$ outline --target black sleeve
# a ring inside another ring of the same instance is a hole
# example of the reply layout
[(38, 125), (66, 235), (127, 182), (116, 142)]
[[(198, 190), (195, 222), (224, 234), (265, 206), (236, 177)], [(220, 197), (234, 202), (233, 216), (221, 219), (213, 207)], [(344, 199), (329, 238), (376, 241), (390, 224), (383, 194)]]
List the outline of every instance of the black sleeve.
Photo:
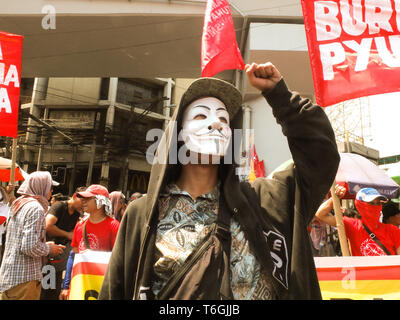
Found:
[(54, 216), (59, 220), (64, 211), (68, 209), (67, 204), (66, 202), (62, 201), (57, 201), (57, 202), (53, 204), (50, 208), (48, 212), (48, 214), (52, 214)]
[(304, 99), (297, 93), (289, 91), (283, 79), (282, 79), (273, 90), (263, 94), (270, 106), (277, 121), (282, 127), (283, 134), (287, 137), (289, 148), (291, 152), (295, 166), (295, 172), (296, 182), (300, 189), (302, 196), (302, 200), (304, 211), (307, 216), (305, 221), (310, 222), (322, 200), (328, 192), (332, 184), (336, 174), (340, 159), (335, 139), (334, 133), (329, 120), (322, 108), (314, 104), (308, 99)]

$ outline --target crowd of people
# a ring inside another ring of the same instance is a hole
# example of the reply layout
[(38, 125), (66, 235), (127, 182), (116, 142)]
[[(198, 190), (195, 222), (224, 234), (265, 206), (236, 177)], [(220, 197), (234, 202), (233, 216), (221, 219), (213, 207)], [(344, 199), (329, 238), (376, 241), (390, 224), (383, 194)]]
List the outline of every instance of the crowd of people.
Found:
[[(61, 195), (54, 196), (54, 203), (48, 208), (55, 183), (48, 172), (33, 172), (16, 191), (18, 198), (10, 200), (6, 189), (2, 194), (3, 205), (10, 205), (6, 228), (6, 237), (0, 273), (0, 299), (68, 299), (73, 263), (76, 255), (88, 249), (112, 251), (98, 299), (192, 299), (227, 300), (322, 299), (314, 262), (315, 250), (319, 251), (325, 225), (336, 226), (336, 220), (332, 214), (332, 198), (324, 200), (335, 178), (340, 159), (333, 130), (325, 112), (312, 102), (289, 90), (279, 70), (271, 62), (261, 64), (253, 63), (244, 67), (249, 83), (262, 93), (287, 139), (293, 161), (274, 171), (269, 179), (259, 178), (250, 183), (238, 179), (235, 146), (240, 145), (239, 136), (233, 134), (235, 116), (242, 107), (242, 95), (236, 87), (225, 81), (214, 78), (201, 78), (194, 81), (184, 93), (158, 146), (156, 156), (167, 156), (167, 161), (155, 161), (152, 166), (146, 197), (134, 193), (127, 207), (125, 197), (120, 191), (109, 192), (106, 187), (96, 184), (77, 189), (71, 198), (60, 200)], [(355, 207), (359, 218), (345, 216), (343, 220), (353, 255), (371, 255), (400, 254), (399, 207), (373, 188), (359, 190), (355, 198)], [(48, 264), (56, 268), (56, 288), (41, 290), (42, 264)], [(169, 156), (180, 147), (178, 155), (192, 155), (179, 163)], [(338, 185), (334, 193), (340, 198), (345, 194), (345, 189)], [(175, 132), (180, 132), (184, 142), (173, 138)], [(337, 255), (334, 250), (327, 255)]]
[[(32, 173), (28, 177), (14, 193), (14, 188), (6, 187), (0, 187), (0, 231), (1, 235), (0, 300), (49, 300), (68, 299), (70, 281), (74, 255), (87, 249), (103, 251), (112, 251), (119, 225), (128, 204), (136, 199), (142, 197), (141, 193), (135, 192), (128, 200), (122, 192), (116, 191), (109, 193), (106, 187), (96, 184), (85, 187), (79, 187), (71, 197), (59, 193), (53, 194), (53, 189), (60, 184), (52, 180), (50, 173), (46, 171), (37, 171)], [(51, 265), (55, 271), (55, 286), (43, 286), (42, 281), (43, 277), (42, 270), (45, 265)]]

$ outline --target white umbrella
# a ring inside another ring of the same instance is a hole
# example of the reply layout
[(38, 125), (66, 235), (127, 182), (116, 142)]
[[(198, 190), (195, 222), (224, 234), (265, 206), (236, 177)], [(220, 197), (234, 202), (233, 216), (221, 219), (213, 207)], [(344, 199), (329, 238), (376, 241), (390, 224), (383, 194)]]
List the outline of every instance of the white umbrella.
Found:
[[(6, 158), (0, 157), (0, 181), (9, 182), (10, 180), (11, 168), (12, 162), (11, 160)], [(16, 164), (15, 167), (15, 181), (19, 181), (24, 180), (30, 175), (20, 168), (18, 164)]]

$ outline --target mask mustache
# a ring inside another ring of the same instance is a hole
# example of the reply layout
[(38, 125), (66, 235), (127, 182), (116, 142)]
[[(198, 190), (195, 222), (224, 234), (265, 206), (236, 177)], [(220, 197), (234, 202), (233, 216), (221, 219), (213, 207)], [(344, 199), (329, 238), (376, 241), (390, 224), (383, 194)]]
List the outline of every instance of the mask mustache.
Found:
[(219, 136), (224, 137), (222, 138), (228, 139), (228, 137), (222, 133), (222, 129), (221, 131), (217, 129), (211, 129), (210, 131), (203, 133), (200, 134), (196, 133), (194, 134), (197, 136), (211, 135), (213, 132), (217, 131)]

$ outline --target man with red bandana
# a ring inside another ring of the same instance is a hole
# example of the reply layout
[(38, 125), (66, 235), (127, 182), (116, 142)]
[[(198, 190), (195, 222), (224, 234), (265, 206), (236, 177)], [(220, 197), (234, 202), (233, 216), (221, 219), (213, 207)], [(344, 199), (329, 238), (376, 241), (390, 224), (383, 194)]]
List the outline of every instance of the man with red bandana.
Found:
[[(373, 188), (363, 188), (356, 194), (355, 205), (361, 216), (361, 220), (343, 216), (346, 235), (350, 243), (351, 251), (353, 256), (367, 256), (396, 255), (400, 254), (400, 229), (392, 225), (384, 224), (379, 221), (382, 210), (382, 203), (387, 201), (388, 199)], [(330, 198), (321, 205), (316, 214), (320, 220), (332, 226), (336, 226), (336, 218), (330, 213), (333, 206), (333, 200)], [(343, 197), (346, 191), (344, 187), (337, 185), (335, 191), (339, 198)]]

